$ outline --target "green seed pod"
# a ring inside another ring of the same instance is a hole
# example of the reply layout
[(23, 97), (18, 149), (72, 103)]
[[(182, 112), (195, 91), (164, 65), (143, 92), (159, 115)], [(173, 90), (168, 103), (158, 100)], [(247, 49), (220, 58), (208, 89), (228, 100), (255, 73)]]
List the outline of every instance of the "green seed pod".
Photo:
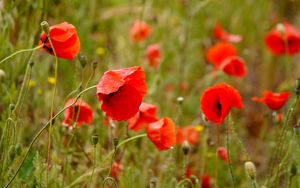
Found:
[(15, 147), (13, 144), (12, 146), (10, 146), (8, 153), (9, 154), (9, 158), (11, 161), (14, 160), (15, 156), (16, 156)]
[(186, 155), (190, 152), (191, 148), (189, 143), (187, 143), (189, 142), (185, 140), (184, 142), (183, 140), (182, 146), (182, 150), (184, 154), (185, 155)]
[(256, 177), (256, 168), (254, 164), (255, 163), (250, 162), (252, 161), (248, 161), (246, 162), (245, 163), (245, 169), (246, 173), (250, 178), (250, 179), (254, 180)]
[(9, 107), (10, 111), (13, 111), (15, 108), (15, 104), (10, 104)]
[(291, 164), (290, 171), (291, 176), (295, 176), (297, 173), (297, 164), (294, 162)]
[(1, 84), (4, 80), (6, 76), (5, 72), (1, 69), (0, 70), (0, 82)]
[(33, 67), (35, 63), (33, 62), (35, 61), (30, 61), (29, 63), (30, 67)]
[(113, 141), (113, 146), (115, 150), (116, 150), (119, 143), (119, 139), (118, 138), (114, 138)]
[(83, 55), (79, 55), (78, 58), (79, 61), (82, 68), (84, 68), (86, 66), (87, 62), (87, 56)]
[(17, 156), (20, 156), (22, 152), (22, 148), (20, 144), (18, 142), (15, 146), (15, 151)]
[(92, 64), (92, 68), (94, 69), (98, 68), (97, 67), (98, 62), (97, 61), (93, 61)]
[(43, 21), (42, 23), (41, 21), (41, 26), (43, 31), (45, 32), (48, 37), (50, 32), (48, 21), (47, 23), (47, 21)]
[(91, 139), (92, 145), (96, 146), (98, 142), (99, 138), (98, 135), (92, 135)]

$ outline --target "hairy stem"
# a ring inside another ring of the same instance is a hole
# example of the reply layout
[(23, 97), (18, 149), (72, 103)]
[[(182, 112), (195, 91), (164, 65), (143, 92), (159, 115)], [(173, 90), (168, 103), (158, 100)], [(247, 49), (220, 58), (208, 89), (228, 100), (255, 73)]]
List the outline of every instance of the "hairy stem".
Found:
[(40, 130), (34, 137), (31, 142), (19, 166), (16, 171), (12, 177), (6, 185), (5, 188), (9, 187), (10, 185), (16, 177), (24, 163), (33, 145), (37, 139), (44, 131), (49, 125), (51, 121), (52, 121), (65, 111), (67, 109), (74, 105), (78, 100), (82, 94), (88, 91), (97, 87), (97, 85), (94, 85), (80, 92), (76, 97), (73, 103), (65, 107), (52, 117)]

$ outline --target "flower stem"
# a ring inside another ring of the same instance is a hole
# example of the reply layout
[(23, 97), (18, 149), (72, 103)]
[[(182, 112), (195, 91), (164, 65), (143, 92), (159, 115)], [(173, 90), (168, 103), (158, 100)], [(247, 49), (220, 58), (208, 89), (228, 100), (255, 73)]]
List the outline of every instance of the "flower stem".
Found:
[(229, 168), (232, 181), (233, 188), (237, 187), (235, 185), (235, 179), (233, 171), (231, 158), (230, 145), (230, 139), (229, 141), (230, 133), (230, 115), (227, 119), (226, 135), (227, 153), (228, 151), (228, 166)]
[[(52, 50), (53, 48), (53, 53), (55, 57), (55, 70), (54, 77), (55, 81), (53, 90), (51, 104), (50, 115), (50, 119), (52, 119), (54, 111), (54, 102), (56, 93), (57, 83), (58, 65), (58, 58), (54, 47), (49, 33), (48, 35), (49, 43), (50, 43)], [(46, 176), (46, 188), (48, 187), (48, 179), (49, 167), (51, 155), (50, 156), (51, 150), (51, 136), (53, 120), (52, 122), (51, 120), (48, 132), (48, 144), (47, 153)]]
[(62, 109), (49, 120), (48, 121), (40, 130), (34, 137), (31, 142), (19, 166), (16, 171), (12, 177), (6, 185), (5, 188), (9, 187), (10, 185), (16, 177), (24, 163), (33, 145), (37, 139), (49, 125), (50, 123), (51, 122), (61, 114), (67, 109), (69, 108), (76, 103), (82, 94), (88, 91), (97, 87), (97, 85), (94, 85), (80, 92), (76, 97), (73, 103), (67, 106)]
[[(126, 143), (131, 141), (142, 137), (146, 137), (147, 135), (145, 132), (144, 134), (140, 134), (129, 138), (124, 140), (118, 144), (116, 148), (119, 149), (122, 145), (126, 144)], [(114, 150), (110, 152), (106, 157), (105, 159), (104, 157), (104, 161), (108, 160), (113, 154), (114, 152)]]
[(90, 187), (89, 185), (90, 188), (92, 184), (92, 180), (94, 173), (96, 165), (96, 145), (94, 145), (93, 150), (93, 156), (94, 154), (93, 159), (93, 166), (92, 173), (90, 177), (90, 182), (89, 180), (90, 184), (89, 182)]
[(0, 65), (9, 59), (19, 54), (26, 52), (34, 51), (39, 49), (43, 47), (43, 45), (41, 45), (34, 48), (28, 49), (26, 49), (20, 50), (16, 52), (15, 52), (12, 54), (8, 56), (2, 60), (0, 61)]

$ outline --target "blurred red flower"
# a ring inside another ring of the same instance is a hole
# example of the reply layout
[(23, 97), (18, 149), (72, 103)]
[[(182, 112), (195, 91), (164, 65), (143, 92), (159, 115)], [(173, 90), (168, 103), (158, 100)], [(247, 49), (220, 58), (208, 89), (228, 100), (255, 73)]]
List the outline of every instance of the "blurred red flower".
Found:
[(134, 21), (130, 29), (130, 35), (131, 39), (135, 42), (139, 42), (144, 40), (148, 38), (151, 32), (151, 28), (150, 27), (146, 22), (138, 20)]
[(238, 43), (242, 41), (242, 36), (238, 35), (231, 34), (225, 31), (221, 25), (221, 24), (217, 22), (214, 29), (214, 34), (215, 38), (221, 41), (226, 42)]
[(286, 23), (282, 23), (284, 24), (279, 25), (267, 34), (265, 38), (265, 43), (271, 52), (275, 55), (282, 55), (286, 54), (293, 55), (300, 51), (300, 33), (295, 27), (290, 24)]
[(201, 182), (201, 188), (211, 188), (211, 184), (210, 181), (211, 177), (208, 175), (205, 174), (201, 176), (201, 180), (202, 184)]
[(146, 50), (146, 55), (149, 62), (150, 66), (152, 66), (156, 68), (157, 68), (160, 61), (161, 55), (160, 46), (157, 44), (151, 44), (153, 45), (149, 45)]
[[(49, 30), (51, 40), (56, 53), (57, 57), (66, 59), (73, 60), (80, 50), (80, 43), (79, 38), (77, 34), (76, 28), (72, 25), (66, 22), (63, 22), (63, 23), (56, 25), (50, 27)], [(48, 37), (47, 37), (45, 32), (42, 32), (41, 37), (39, 43), (39, 45), (44, 44), (43, 49), (47, 51), (49, 54), (54, 55), (53, 50), (49, 41)]]
[(144, 128), (150, 123), (154, 122), (158, 120), (157, 115), (157, 109), (155, 105), (147, 103), (142, 103), (139, 108), (138, 114), (137, 112), (136, 115), (128, 120), (128, 126), (130, 130), (139, 131)]
[(263, 97), (260, 98), (256, 97), (252, 97), (252, 100), (256, 102), (260, 102), (266, 105), (272, 110), (278, 110), (284, 106), (288, 99), (290, 95), (290, 92), (273, 93), (273, 92), (267, 90), (263, 92)]
[(223, 43), (218, 43), (213, 46), (207, 50), (206, 55), (207, 60), (215, 66), (215, 68), (219, 68), (219, 67), (223, 61), (227, 58), (232, 56), (236, 56), (237, 55), (237, 51), (235, 47), (231, 44), (230, 43), (222, 42)]
[[(63, 124), (67, 126), (71, 126), (71, 124), (76, 122), (76, 126), (81, 126), (83, 122), (84, 123), (88, 125), (92, 123), (93, 119), (93, 112), (91, 108), (86, 102), (81, 99), (78, 99), (76, 103), (64, 111), (64, 115), (65, 117), (63, 123)], [(74, 103), (75, 99), (73, 97), (66, 102), (65, 107), (66, 107)]]
[(175, 145), (176, 144), (176, 140), (175, 127), (173, 122), (170, 118), (166, 117), (162, 119), (155, 122), (151, 123), (148, 125), (146, 130), (148, 137), (156, 147), (159, 150), (165, 150), (169, 149)]
[(181, 127), (177, 128), (176, 137), (177, 140), (176, 141), (177, 144), (182, 144), (182, 142), (186, 140), (187, 142), (188, 140), (189, 144), (196, 144), (198, 142), (199, 138), (199, 133), (194, 126), (190, 125), (191, 126)]
[(227, 74), (231, 76), (239, 77), (243, 77), (247, 74), (247, 70), (243, 59), (237, 56), (232, 56), (227, 58), (221, 63), (220, 68), (222, 70)]
[(119, 163), (115, 162), (114, 162), (111, 169), (111, 175), (113, 178), (118, 179), (118, 178), (122, 172), (123, 170), (123, 169)]
[(208, 120), (218, 124), (222, 123), (222, 122), (226, 117), (230, 111), (232, 107), (241, 108), (243, 107), (242, 99), (238, 91), (229, 85), (225, 83), (222, 83), (215, 85), (205, 90), (200, 100), (201, 105), (201, 109), (204, 114)]
[(116, 70), (106, 71), (99, 81), (97, 86), (97, 90), (98, 100), (102, 102), (101, 109), (110, 117), (114, 120), (127, 120), (135, 115), (138, 111), (147, 90), (147, 87), (145, 79), (145, 74), (141, 67), (133, 67)]
[(220, 159), (222, 159), (226, 164), (229, 163), (228, 153), (226, 148), (222, 147), (218, 147), (217, 149), (217, 153)]

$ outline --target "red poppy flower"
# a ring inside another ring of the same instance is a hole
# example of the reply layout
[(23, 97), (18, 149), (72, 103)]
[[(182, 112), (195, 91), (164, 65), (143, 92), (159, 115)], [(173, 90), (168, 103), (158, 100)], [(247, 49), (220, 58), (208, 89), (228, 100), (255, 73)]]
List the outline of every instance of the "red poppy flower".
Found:
[(187, 141), (191, 144), (196, 144), (198, 142), (199, 138), (199, 133), (194, 126), (190, 125), (192, 126), (188, 126), (180, 128), (177, 129), (176, 137), (177, 141), (175, 142), (178, 144), (182, 144), (182, 142), (186, 140)]
[(282, 26), (283, 26), (283, 30), (281, 31), (277, 28), (275, 28), (266, 35), (265, 39), (265, 43), (271, 52), (275, 55), (282, 55), (286, 54), (293, 55), (300, 51), (300, 32), (293, 26), (287, 23), (283, 23)]
[[(57, 57), (66, 59), (73, 60), (80, 50), (80, 43), (79, 38), (77, 34), (76, 28), (72, 25), (66, 22), (63, 22), (63, 23), (49, 27), (49, 34)], [(46, 32), (42, 32), (40, 42), (39, 40), (39, 45), (44, 44), (43, 49), (47, 51), (49, 54), (54, 55), (53, 50), (51, 46), (48, 38), (45, 33)]]
[(215, 68), (219, 68), (219, 67), (223, 61), (227, 58), (232, 56), (236, 56), (237, 55), (237, 51), (235, 47), (232, 44), (224, 42), (225, 43), (218, 43), (207, 50), (206, 56), (207, 60), (215, 66)]
[(226, 164), (229, 163), (228, 153), (226, 148), (222, 147), (218, 147), (217, 149), (217, 153), (220, 159), (222, 159)]
[(150, 27), (146, 22), (138, 20), (134, 21), (131, 27), (130, 32), (131, 39), (135, 42), (139, 42), (144, 40), (148, 38), (151, 32), (151, 28)]
[(123, 170), (123, 169), (119, 163), (115, 162), (114, 162), (111, 169), (111, 175), (113, 178), (118, 179), (118, 178), (122, 172)]
[(242, 36), (238, 35), (231, 34), (225, 31), (219, 23), (216, 23), (214, 30), (214, 34), (215, 38), (221, 41), (226, 42), (238, 43), (242, 41)]
[(156, 106), (148, 103), (142, 103), (139, 108), (139, 112), (133, 117), (128, 120), (129, 126), (128, 124), (129, 129), (136, 131), (139, 131), (145, 127), (150, 123), (154, 122), (158, 120), (156, 113), (157, 109)]
[(145, 74), (141, 67), (133, 67), (116, 70), (106, 71), (100, 80), (97, 86), (97, 90), (98, 100), (102, 102), (101, 109), (110, 117), (114, 120), (127, 120), (135, 115), (138, 111), (147, 90), (147, 87), (145, 79)]
[(176, 141), (175, 127), (173, 122), (169, 117), (168, 119), (167, 117), (160, 120), (149, 124), (146, 130), (148, 137), (153, 143), (156, 147), (157, 149), (161, 150), (165, 150), (169, 149), (175, 145)]
[(229, 85), (225, 83), (220, 83), (205, 90), (200, 100), (201, 105), (201, 109), (204, 114), (208, 120), (218, 124), (222, 123), (222, 122), (226, 117), (230, 111), (232, 107), (241, 108), (243, 107), (242, 99), (238, 91)]
[(201, 183), (202, 181), (201, 187), (204, 188), (210, 188), (211, 186), (210, 179), (212, 178), (210, 176), (205, 174), (206, 175), (202, 175), (201, 178)]
[(160, 61), (161, 53), (160, 48), (158, 44), (153, 44), (149, 46), (148, 47), (146, 50), (146, 55), (149, 62), (150, 66), (152, 66), (156, 68), (157, 68)]
[[(78, 99), (76, 103), (72, 106), (64, 111), (64, 114), (65, 118), (63, 122), (64, 125), (71, 126), (71, 124), (76, 122), (76, 125), (81, 126), (83, 122), (84, 123), (88, 125), (92, 123), (93, 119), (93, 112), (91, 108), (86, 102), (81, 99)], [(73, 101), (76, 99), (73, 98), (69, 99), (65, 105), (65, 107), (70, 105), (75, 102)]]
[(270, 91), (264, 91), (263, 93), (263, 97), (260, 98), (256, 97), (252, 97), (252, 100), (258, 102), (260, 102), (266, 105), (272, 110), (278, 110), (284, 106), (288, 99), (290, 95), (290, 93), (289, 92), (275, 93), (274, 93)]
[(231, 76), (239, 77), (243, 77), (247, 74), (247, 70), (243, 59), (237, 56), (233, 56), (225, 59), (220, 66), (220, 70), (221, 69), (227, 74)]

